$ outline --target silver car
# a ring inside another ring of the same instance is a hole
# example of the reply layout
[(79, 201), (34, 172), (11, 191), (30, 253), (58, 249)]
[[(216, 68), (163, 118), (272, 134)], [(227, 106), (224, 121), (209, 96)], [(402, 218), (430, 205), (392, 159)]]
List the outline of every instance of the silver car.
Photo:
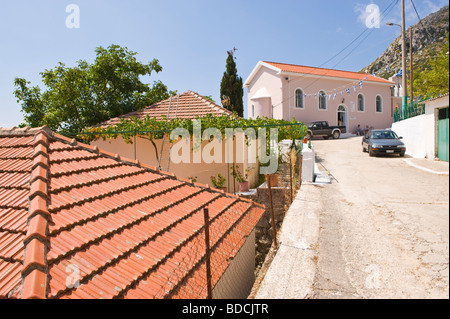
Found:
[(398, 137), (396, 133), (389, 129), (375, 129), (367, 132), (364, 136), (362, 140), (362, 146), (363, 152), (369, 152), (369, 155), (372, 156), (383, 154), (383, 155), (392, 154), (399, 154), (402, 158), (405, 154), (406, 148), (404, 143), (401, 141), (402, 137)]

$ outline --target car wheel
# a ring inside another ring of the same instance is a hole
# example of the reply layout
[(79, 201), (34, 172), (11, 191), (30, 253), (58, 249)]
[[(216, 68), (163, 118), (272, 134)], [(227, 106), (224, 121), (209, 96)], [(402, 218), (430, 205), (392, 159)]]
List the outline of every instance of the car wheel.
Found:
[(369, 151), (369, 156), (372, 157), (374, 156), (374, 153), (371, 147), (369, 145), (368, 153)]
[(340, 136), (340, 132), (338, 131), (333, 132), (333, 135), (332, 135), (334, 139), (338, 139)]
[(405, 152), (401, 152), (400, 155), (400, 157), (404, 157), (405, 156)]
[(309, 132), (307, 132), (306, 137), (308, 140), (311, 139), (311, 133)]

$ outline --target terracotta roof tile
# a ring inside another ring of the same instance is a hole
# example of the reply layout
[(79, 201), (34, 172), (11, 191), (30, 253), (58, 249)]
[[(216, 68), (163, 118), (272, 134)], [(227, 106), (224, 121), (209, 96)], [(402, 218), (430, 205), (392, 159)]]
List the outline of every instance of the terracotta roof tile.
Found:
[(0, 255), (3, 260), (18, 261), (23, 261), (23, 252), (24, 250), (23, 241), (25, 237), (23, 234), (6, 231), (0, 231), (0, 242), (2, 243), (0, 247)]
[(214, 266), (213, 279), (216, 283), (265, 211), (261, 205), (181, 179), (128, 159), (123, 159), (56, 134), (45, 128), (0, 130), (0, 297), (15, 298), (179, 298), (202, 298), (206, 297), (204, 262), (204, 231), (203, 208), (210, 210), (212, 259)]
[(5, 171), (12, 172), (17, 172), (30, 171), (31, 169), (31, 162), (27, 159), (22, 159), (18, 158), (20, 159), (0, 159), (0, 171), (5, 172)]
[(204, 116), (208, 114), (217, 115), (227, 114), (232, 115), (232, 112), (216, 104), (197, 93), (192, 91), (187, 91), (183, 93), (163, 101), (147, 107), (139, 111), (132, 112), (106, 121), (98, 125), (99, 126), (105, 127), (118, 124), (123, 119), (130, 119), (133, 117), (142, 119), (148, 116), (161, 120), (164, 118), (170, 119), (177, 118), (181, 118), (194, 119), (198, 116)]
[(15, 288), (19, 286), (22, 280), (21, 278), (22, 264), (19, 262), (8, 262), (0, 259), (0, 274), (2, 274), (2, 279), (0, 282), (0, 296), (8, 296), (12, 291), (13, 293)]
[(8, 208), (0, 210), (0, 230), (4, 230), (11, 233), (20, 233), (25, 234), (27, 227), (27, 219), (28, 211), (25, 209), (20, 209)]
[(25, 189), (5, 188), (4, 189), (0, 189), (0, 207), (4, 207), (7, 208), (11, 207), (18, 208), (26, 208), (27, 206), (28, 197), (29, 193), (29, 190)]
[(295, 73), (334, 77), (350, 79), (357, 80), (364, 80), (372, 82), (384, 83), (389, 84), (393, 84), (393, 82), (388, 80), (371, 75), (366, 73), (347, 71), (331, 69), (322, 68), (306, 66), (290, 64), (264, 61), (264, 62), (277, 68), (282, 70), (282, 71)]

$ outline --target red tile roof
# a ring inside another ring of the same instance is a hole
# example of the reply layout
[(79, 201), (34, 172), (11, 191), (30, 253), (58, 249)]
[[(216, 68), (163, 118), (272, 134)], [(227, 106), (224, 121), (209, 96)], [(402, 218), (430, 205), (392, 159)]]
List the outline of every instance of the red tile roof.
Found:
[(45, 128), (0, 129), (0, 298), (206, 298), (203, 208), (208, 208), (211, 221), (210, 237), (213, 286), (217, 282), (263, 214), (263, 206), (230, 194), (185, 180), (141, 164), (58, 135)]
[(198, 116), (204, 116), (208, 114), (217, 115), (227, 114), (232, 115), (232, 112), (216, 104), (195, 92), (191, 91), (187, 91), (183, 93), (145, 108), (139, 111), (132, 112), (109, 120), (98, 125), (104, 127), (119, 124), (121, 119), (129, 119), (133, 117), (142, 119), (148, 116), (161, 120), (165, 117), (169, 119), (177, 118), (190, 119), (194, 119)]
[(393, 84), (393, 82), (366, 73), (347, 71), (338, 70), (306, 66), (290, 64), (273, 62), (263, 61), (263, 62), (279, 69), (285, 72), (289, 72), (303, 74), (332, 77), (342, 78), (354, 80), (363, 80), (373, 82), (384, 83), (389, 84)]

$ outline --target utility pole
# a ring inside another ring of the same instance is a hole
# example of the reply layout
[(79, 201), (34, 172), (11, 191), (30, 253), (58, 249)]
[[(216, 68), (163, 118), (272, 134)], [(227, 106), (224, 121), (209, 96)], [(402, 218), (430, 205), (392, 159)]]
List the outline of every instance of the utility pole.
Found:
[(403, 117), (404, 119), (406, 115), (407, 103), (407, 89), (406, 68), (406, 51), (405, 30), (405, 1), (401, 0), (401, 10), (402, 24), (401, 28), (402, 42), (402, 88), (403, 86), (402, 95), (402, 109)]
[(410, 113), (413, 109), (413, 28), (411, 25), (410, 30)]

